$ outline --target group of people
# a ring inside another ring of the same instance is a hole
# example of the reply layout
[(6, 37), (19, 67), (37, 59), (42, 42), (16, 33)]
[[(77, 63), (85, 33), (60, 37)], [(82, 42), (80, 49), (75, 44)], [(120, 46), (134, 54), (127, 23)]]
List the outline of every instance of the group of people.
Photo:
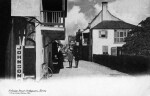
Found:
[[(72, 68), (73, 58), (75, 61), (75, 68), (78, 68), (79, 58), (80, 60), (79, 49), (78, 48), (74, 48), (74, 50), (68, 49), (67, 50), (67, 55), (69, 64), (69, 68)], [(64, 68), (63, 63), (64, 59), (61, 48), (58, 53), (58, 64), (60, 68), (60, 69)]]
[[(67, 53), (67, 56), (68, 56), (69, 68), (72, 68), (72, 62), (73, 62), (73, 59), (75, 59), (75, 68), (78, 68), (79, 59), (81, 59), (79, 58), (79, 50), (78, 49), (76, 49), (72, 51), (69, 48)], [(75, 57), (75, 58), (74, 58)]]

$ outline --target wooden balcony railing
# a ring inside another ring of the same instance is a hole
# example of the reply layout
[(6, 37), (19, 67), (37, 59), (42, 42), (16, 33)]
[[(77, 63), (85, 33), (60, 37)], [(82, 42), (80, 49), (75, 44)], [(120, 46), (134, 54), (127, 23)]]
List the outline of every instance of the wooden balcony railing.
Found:
[(64, 28), (65, 24), (65, 20), (64, 13), (63, 11), (41, 11), (41, 15), (43, 20), (43, 24), (46, 25), (62, 25)]

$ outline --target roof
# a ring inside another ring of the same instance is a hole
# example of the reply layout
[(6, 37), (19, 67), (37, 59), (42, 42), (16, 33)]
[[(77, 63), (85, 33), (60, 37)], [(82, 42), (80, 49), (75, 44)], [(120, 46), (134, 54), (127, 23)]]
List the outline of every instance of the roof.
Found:
[(132, 29), (136, 27), (135, 25), (130, 24), (123, 21), (103, 21), (101, 22), (92, 28), (93, 29)]

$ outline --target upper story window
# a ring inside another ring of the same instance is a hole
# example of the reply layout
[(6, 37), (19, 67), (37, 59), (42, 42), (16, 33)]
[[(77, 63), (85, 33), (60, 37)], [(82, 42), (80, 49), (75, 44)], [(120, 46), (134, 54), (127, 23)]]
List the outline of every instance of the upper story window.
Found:
[(100, 31), (99, 32), (99, 38), (107, 38), (107, 30), (102, 30)]
[(124, 38), (127, 37), (127, 32), (129, 31), (125, 30), (114, 30), (114, 43), (123, 43), (124, 42)]
[(67, 0), (42, 0), (41, 16), (41, 21), (44, 25), (48, 26), (52, 26), (65, 27), (65, 19), (67, 15)]
[(26, 46), (34, 46), (35, 44), (35, 27), (34, 23), (29, 23), (27, 24), (27, 28), (26, 32), (27, 30), (25, 40), (26, 40), (25, 43)]

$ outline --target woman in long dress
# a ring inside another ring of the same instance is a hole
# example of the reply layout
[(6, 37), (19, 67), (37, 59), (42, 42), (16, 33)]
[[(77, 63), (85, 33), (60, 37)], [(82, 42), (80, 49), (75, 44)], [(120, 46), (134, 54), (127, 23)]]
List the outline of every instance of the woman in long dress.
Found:
[(58, 55), (58, 64), (60, 69), (64, 68), (63, 62), (64, 60), (62, 50), (59, 50)]

